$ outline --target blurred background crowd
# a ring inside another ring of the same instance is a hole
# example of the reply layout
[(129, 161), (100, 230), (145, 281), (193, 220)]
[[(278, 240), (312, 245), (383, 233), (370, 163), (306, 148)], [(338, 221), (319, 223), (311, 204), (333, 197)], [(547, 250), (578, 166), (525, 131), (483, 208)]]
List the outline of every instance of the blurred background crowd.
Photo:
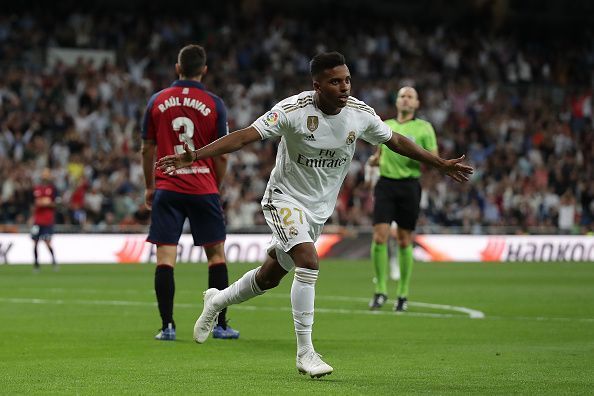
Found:
[[(307, 62), (317, 52), (336, 49), (346, 55), (353, 79), (353, 95), (375, 108), (382, 118), (395, 117), (394, 99), (399, 86), (416, 86), (421, 102), (419, 116), (434, 124), (441, 156), (452, 158), (464, 153), (476, 169), (471, 182), (461, 186), (428, 169), (423, 178), (421, 232), (480, 232), (583, 233), (592, 230), (594, 218), (594, 128), (592, 114), (592, 94), (594, 79), (594, 28), (586, 23), (573, 30), (564, 24), (559, 31), (530, 31), (518, 17), (523, 12), (502, 1), (469, 1), (469, 13), (437, 20), (429, 14), (399, 15), (399, 2), (381, 2), (395, 12), (364, 11), (335, 7), (336, 2), (305, 2), (317, 10), (298, 8), (281, 11), (268, 1), (234, 1), (207, 8), (209, 12), (163, 12), (159, 9), (78, 9), (67, 5), (47, 10), (35, 7), (0, 13), (0, 227), (27, 224), (32, 210), (32, 186), (38, 182), (43, 168), (50, 167), (59, 195), (57, 222), (78, 230), (107, 231), (145, 228), (150, 216), (144, 205), (144, 183), (140, 159), (140, 123), (149, 96), (172, 83), (177, 52), (186, 43), (200, 43), (207, 49), (209, 70), (204, 83), (226, 102), (231, 130), (247, 126), (281, 99), (312, 87)], [(229, 229), (249, 229), (264, 224), (259, 202), (272, 167), (278, 140), (258, 142), (232, 155), (222, 193)], [(361, 141), (329, 224), (345, 226), (371, 226), (372, 191), (363, 183), (364, 164), (375, 148)], [(112, 53), (114, 61), (98, 63), (80, 58), (73, 63), (49, 59), (50, 48), (98, 49)], [(472, 24), (472, 15), (489, 14), (479, 25)]]

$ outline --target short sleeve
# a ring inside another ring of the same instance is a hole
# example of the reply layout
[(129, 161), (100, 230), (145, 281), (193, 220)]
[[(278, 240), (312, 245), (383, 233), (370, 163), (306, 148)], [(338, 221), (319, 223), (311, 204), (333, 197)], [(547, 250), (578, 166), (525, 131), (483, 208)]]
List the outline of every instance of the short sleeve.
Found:
[(215, 101), (216, 110), (217, 114), (216, 127), (216, 138), (220, 138), (228, 134), (229, 132), (226, 107), (222, 99), (217, 97), (213, 96), (213, 100)]
[(146, 107), (141, 128), (142, 139), (147, 140), (156, 140), (156, 135), (154, 125), (151, 115), (153, 105), (159, 93), (159, 92), (151, 97)]
[(392, 136), (392, 129), (385, 123), (381, 120), (379, 116), (375, 115), (369, 115), (369, 121), (367, 127), (364, 131), (360, 138), (364, 140), (373, 145), (378, 145), (387, 142)]
[(260, 134), (263, 140), (264, 139), (281, 136), (285, 133), (288, 128), (289, 122), (287, 117), (284, 111), (277, 107), (274, 107), (273, 109), (258, 118), (252, 125)]
[(427, 124), (426, 135), (424, 141), (424, 148), (429, 151), (436, 151), (438, 148), (436, 140), (436, 137), (434, 129), (430, 123)]

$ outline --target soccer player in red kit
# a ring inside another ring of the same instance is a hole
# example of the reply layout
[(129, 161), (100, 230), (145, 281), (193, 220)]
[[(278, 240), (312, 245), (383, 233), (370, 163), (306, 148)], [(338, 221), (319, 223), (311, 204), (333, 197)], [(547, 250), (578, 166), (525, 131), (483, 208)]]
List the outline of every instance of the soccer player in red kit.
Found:
[(42, 171), (41, 178), (41, 184), (35, 186), (33, 191), (34, 199), (33, 228), (32, 226), (31, 235), (34, 242), (34, 271), (39, 271), (40, 267), (38, 257), (38, 243), (40, 239), (44, 241), (52, 257), (52, 265), (55, 271), (58, 268), (57, 265), (54, 252), (51, 241), (54, 230), (55, 212), (56, 189), (52, 183), (51, 169), (46, 168)]
[[(163, 326), (155, 338), (159, 340), (175, 340), (175, 323), (173, 319), (173, 305), (175, 289), (174, 270), (177, 254), (177, 246), (185, 220), (189, 219), (194, 245), (203, 246), (208, 260), (209, 275), (208, 286), (223, 289), (228, 286), (228, 274), (224, 249), (226, 230), (219, 192), (219, 186), (226, 172), (227, 156), (222, 156), (196, 161), (189, 167), (169, 175), (155, 168), (155, 161), (164, 156), (184, 152), (184, 144), (193, 150), (202, 147), (229, 133), (225, 105), (220, 98), (206, 90), (201, 81), (207, 71), (205, 50), (200, 45), (188, 45), (180, 50), (175, 68), (178, 79), (170, 87), (156, 93), (149, 99), (142, 127), (142, 160), (146, 187), (145, 200), (147, 207), (152, 210), (150, 230), (147, 241), (157, 245), (157, 263), (154, 286)], [(227, 325), (223, 311), (213, 332), (214, 338), (234, 339), (239, 337), (239, 332)]]

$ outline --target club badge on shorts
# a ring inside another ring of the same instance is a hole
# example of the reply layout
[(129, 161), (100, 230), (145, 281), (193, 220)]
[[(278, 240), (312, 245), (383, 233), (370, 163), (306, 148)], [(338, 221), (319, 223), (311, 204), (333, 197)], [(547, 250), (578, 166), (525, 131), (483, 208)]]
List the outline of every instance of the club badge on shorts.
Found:
[(288, 231), (289, 237), (292, 238), (296, 237), (299, 233), (298, 229), (296, 227), (292, 226), (291, 226)]

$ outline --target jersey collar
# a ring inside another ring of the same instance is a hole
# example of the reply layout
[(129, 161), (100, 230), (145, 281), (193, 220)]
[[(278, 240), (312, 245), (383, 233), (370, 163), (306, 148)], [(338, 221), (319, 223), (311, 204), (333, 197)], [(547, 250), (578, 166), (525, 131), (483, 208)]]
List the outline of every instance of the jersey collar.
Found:
[(177, 80), (173, 82), (172, 87), (192, 87), (201, 89), (205, 90), (205, 86), (201, 83), (196, 81), (188, 80)]
[(412, 116), (414, 117), (402, 123), (399, 122), (396, 116), (394, 119), (399, 125), (402, 125), (412, 121), (415, 121), (416, 120), (416, 116)]

